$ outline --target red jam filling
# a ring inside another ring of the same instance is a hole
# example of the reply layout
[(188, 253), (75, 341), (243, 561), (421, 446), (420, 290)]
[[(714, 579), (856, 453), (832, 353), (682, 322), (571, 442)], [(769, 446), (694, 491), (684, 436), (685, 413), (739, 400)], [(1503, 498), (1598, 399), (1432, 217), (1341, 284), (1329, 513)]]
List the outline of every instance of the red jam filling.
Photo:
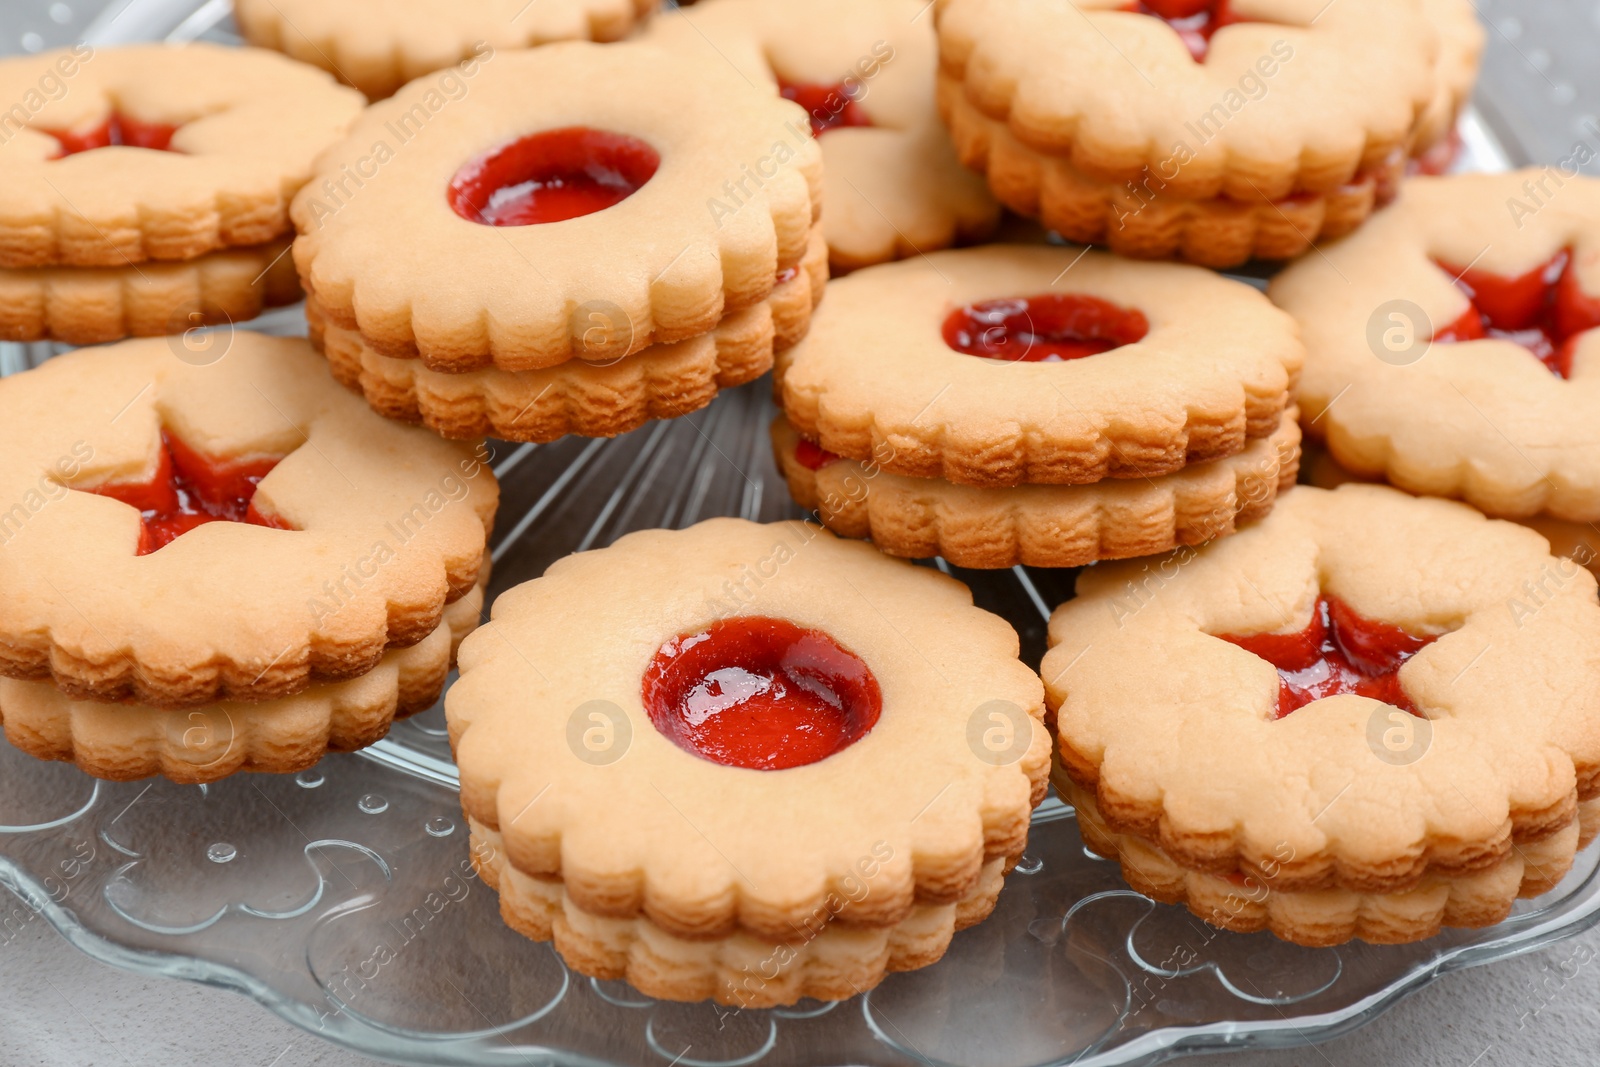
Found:
[(1339, 694), (1354, 694), (1378, 699), (1415, 715), (1419, 714), (1401, 687), (1397, 673), (1402, 664), (1431, 642), (1436, 636), (1417, 637), (1398, 627), (1363, 618), (1337, 598), (1320, 597), (1309, 625), (1302, 631), (1290, 634), (1216, 635), (1274, 664), (1281, 678), (1276, 715), (1280, 719), (1314, 701)]
[(1458, 129), (1453, 128), (1447, 136), (1410, 161), (1407, 168), (1408, 175), (1440, 176), (1449, 172), (1464, 151), (1464, 141)]
[(955, 351), (987, 358), (1016, 362), (1059, 362), (1095, 355), (1141, 340), (1149, 330), (1144, 314), (1096, 297), (1074, 294), (1046, 294), (1032, 297), (991, 300), (959, 307), (948, 315), (942, 327), (944, 342)]
[(783, 98), (799, 104), (809, 113), (813, 135), (817, 137), (832, 129), (848, 127), (864, 127), (873, 125), (864, 110), (843, 84), (794, 83), (780, 80), (780, 93)]
[(1590, 296), (1580, 289), (1570, 250), (1563, 250), (1548, 262), (1520, 276), (1508, 277), (1477, 269), (1461, 269), (1438, 260), (1438, 265), (1455, 277), (1457, 286), (1469, 297), (1470, 305), (1463, 315), (1434, 334), (1433, 341), (1449, 343), (1491, 338), (1511, 340), (1526, 348), (1560, 378), (1569, 377), (1578, 336), (1600, 325), (1600, 297)]
[(570, 127), (545, 131), (518, 139), (466, 164), (454, 175), (447, 194), (452, 209), (465, 220), (496, 226), (520, 226), (563, 221), (603, 211), (629, 197), (653, 177), (661, 160), (656, 150), (643, 141), (627, 135), (581, 127)]
[(1160, 18), (1173, 28), (1188, 49), (1195, 62), (1203, 62), (1208, 54), (1211, 39), (1215, 32), (1225, 26), (1249, 20), (1232, 13), (1228, 0), (1137, 0), (1124, 6), (1124, 10)]
[(261, 514), (252, 502), (258, 484), (280, 461), (276, 458), (234, 462), (220, 462), (200, 454), (169, 433), (163, 432), (160, 459), (154, 479), (144, 483), (120, 483), (101, 486), (89, 491), (127, 503), (141, 512), (142, 525), (137, 555), (153, 553), (189, 531), (209, 522), (228, 521), (279, 529), (291, 528), (278, 518)]
[(714, 623), (704, 631), (672, 639), (660, 648), (643, 675), (643, 703), (656, 729), (684, 750), (720, 765), (773, 771), (818, 762), (860, 740), (877, 722), (881, 712), (881, 689), (865, 663), (825, 634), (773, 617), (736, 617)]
[(803, 466), (813, 471), (819, 470), (823, 467), (839, 459), (838, 455), (824, 449), (818, 443), (802, 437), (796, 445), (795, 453), (797, 461)]
[(139, 121), (118, 113), (114, 113), (98, 126), (84, 132), (45, 130), (59, 142), (61, 150), (56, 159), (96, 149), (117, 146), (137, 147), (155, 150), (170, 151), (170, 141), (180, 126)]

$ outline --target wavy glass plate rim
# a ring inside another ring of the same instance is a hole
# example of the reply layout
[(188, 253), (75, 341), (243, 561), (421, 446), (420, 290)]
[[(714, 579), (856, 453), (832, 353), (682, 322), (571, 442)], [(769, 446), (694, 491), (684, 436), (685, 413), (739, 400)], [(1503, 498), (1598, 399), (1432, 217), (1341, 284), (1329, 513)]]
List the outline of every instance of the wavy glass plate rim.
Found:
[[(9, 856), (0, 854), (0, 882), (81, 952), (99, 961), (135, 973), (187, 980), (242, 993), (293, 1025), (356, 1052), (409, 1064), (478, 1063), (515, 1059), (595, 1067), (617, 1062), (550, 1046), (489, 1044), (487, 1038), (531, 1023), (527, 1018), (476, 1033), (405, 1034), (347, 1010), (331, 1015), (280, 990), (247, 969), (194, 956), (133, 947), (94, 932), (54, 899), (47, 887)], [(1442, 975), (1527, 953), (1600, 924), (1600, 867), (1591, 863), (1587, 874), (1534, 923), (1514, 924), (1504, 935), (1446, 949), (1391, 978), (1385, 986), (1337, 1010), (1258, 1021), (1233, 1020), (1161, 1027), (1107, 1049), (1112, 1030), (1074, 1056), (1053, 1061), (1087, 1066), (1154, 1062), (1190, 1053), (1228, 1048), (1306, 1046), (1354, 1029)], [(227, 0), (130, 0), (107, 9), (85, 35), (94, 44), (157, 38), (179, 41), (212, 35), (231, 10)], [(424, 749), (392, 736), (358, 755), (365, 762), (416, 781), (453, 790), (458, 785), (453, 764)], [(1510, 156), (1474, 111), (1462, 120), (1467, 145), (1482, 169), (1506, 169)], [(860, 1007), (869, 1032), (901, 1055), (912, 1056), (901, 1044), (882, 1035), (875, 1022), (869, 997), (841, 1003)], [(1053, 797), (1035, 814), (1035, 825), (1071, 818), (1072, 811)], [(30, 362), (12, 346), (0, 346), (0, 375), (24, 369)], [(1129, 890), (1112, 890), (1077, 898), (1061, 921), (1064, 926), (1084, 905), (1108, 896), (1139, 898)], [(293, 329), (299, 309), (293, 307), (248, 325)], [(1020, 568), (1017, 574), (1035, 610), (1048, 607)], [(92, 807), (102, 788), (97, 783), (81, 815)], [(513, 464), (529, 451), (513, 452)], [(572, 974), (568, 984), (584, 980)]]

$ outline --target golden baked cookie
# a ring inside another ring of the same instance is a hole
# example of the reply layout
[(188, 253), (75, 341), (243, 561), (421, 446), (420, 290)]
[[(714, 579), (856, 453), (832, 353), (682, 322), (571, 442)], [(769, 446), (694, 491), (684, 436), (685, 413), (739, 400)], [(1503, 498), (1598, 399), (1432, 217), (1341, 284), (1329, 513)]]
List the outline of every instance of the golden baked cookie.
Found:
[(844, 271), (985, 239), (998, 224), (1000, 210), (981, 178), (963, 167), (939, 118), (934, 92), (937, 52), (933, 21), (923, 0), (707, 0), (690, 11), (679, 10), (652, 22), (648, 39), (676, 52), (697, 55), (708, 68), (730, 67), (732, 76), (768, 86), (805, 107), (821, 146), (824, 165), (825, 229), (834, 271)]
[(298, 302), (301, 292), (286, 236), (262, 246), (228, 249), (177, 262), (148, 262), (117, 267), (42, 267), (0, 271), (0, 339), (21, 342), (51, 340), (76, 345), (99, 344), (124, 338), (179, 334), (200, 326), (249, 321), (267, 309)]
[(476, 586), (499, 490), (475, 449), (379, 418), (335, 382), (307, 342), (240, 332), (214, 335), (212, 348), (185, 347), (178, 339), (149, 339), (74, 351), (0, 383), (0, 669), (7, 678), (52, 682), (69, 697), (185, 709), (224, 700), (256, 702), (294, 696), (313, 683), (351, 679), (374, 669), (387, 649), (415, 644), (437, 629), (444, 607)]
[[(1108, 833), (1143, 838), (1182, 869), (1258, 881), (1268, 894), (1338, 892), (1405, 896), (1421, 890), (1439, 906), (1367, 928), (1346, 908), (1342, 925), (1274, 925), (1270, 903), (1262, 920), (1278, 935), (1319, 945), (1355, 936), (1395, 942), (1430, 936), (1441, 922), (1496, 922), (1520, 891), (1541, 891), (1572, 859), (1579, 809), (1600, 797), (1600, 606), (1593, 575), (1551, 554), (1543, 537), (1449, 501), (1413, 498), (1386, 487), (1348, 485), (1332, 492), (1301, 486), (1284, 495), (1269, 517), (1233, 537), (1151, 562), (1103, 565), (1081, 573), (1076, 597), (1055, 611), (1042, 670), (1058, 743), (1059, 773), (1091, 796)], [(1436, 887), (1467, 880), (1478, 906), (1468, 914), (1445, 907)], [(1511, 862), (1542, 842), (1534, 874)]]
[(382, 356), (420, 356), (433, 369), (465, 371), (490, 365), (513, 372), (544, 369), (589, 352), (598, 329), (608, 359), (707, 333), (725, 317), (768, 299), (782, 274), (800, 265), (821, 210), (821, 157), (802, 108), (753, 85), (735, 84), (695, 59), (641, 44), (566, 43), (488, 57), (416, 81), (368, 110), (347, 139), (320, 157), (317, 175), (296, 199), (293, 212), (300, 235), (293, 250), (301, 278), (331, 324), (357, 332)]
[(658, 6), (658, 0), (456, 0), (446, 4), (423, 0), (236, 0), (233, 11), (243, 35), (254, 44), (277, 50), (332, 73), (375, 100), (389, 96), (406, 83), (486, 51), (505, 51), (569, 40), (615, 41), (624, 37)]
[(1339, 464), (1360, 476), (1381, 478), (1416, 494), (1457, 497), (1492, 515), (1519, 519), (1536, 515), (1580, 522), (1600, 521), (1600, 453), (1590, 444), (1595, 412), (1600, 406), (1600, 266), (1600, 181), (1529, 169), (1515, 173), (1408, 179), (1398, 200), (1355, 234), (1282, 272), (1271, 284), (1271, 298), (1299, 320), (1308, 355), (1297, 395), (1311, 434), (1323, 439)]
[(1073, 240), (1107, 244), (1117, 253), (1146, 259), (1175, 257), (1214, 267), (1301, 255), (1314, 240), (1347, 234), (1390, 196), (1411, 155), (1422, 153), (1446, 136), (1471, 88), (1484, 38), (1469, 0), (1361, 0), (1326, 10), (1307, 0), (1165, 0), (1140, 6), (1105, 0), (1066, 4), (1045, 0), (940, 0), (940, 105), (964, 162), (984, 173), (1000, 201)]
[[(930, 569), (915, 568), (806, 524), (714, 519), (685, 530), (632, 533), (606, 549), (572, 555), (496, 601), (491, 621), (462, 645), (461, 677), (445, 699), (465, 807), (479, 837), (525, 878), (502, 901), (502, 913), (523, 932), (549, 936), (530, 910), (567, 910), (614, 922), (603, 968), (554, 928), (558, 950), (583, 973), (623, 975), (658, 995), (740, 1000), (717, 963), (699, 948), (684, 986), (649, 978), (647, 959), (623, 950), (653, 929), (685, 942), (725, 942), (712, 956), (736, 957), (754, 937), (773, 947), (841, 925), (880, 932), (913, 920), (951, 931), (964, 901), (979, 914), (989, 907), (985, 872), (1021, 854), (1032, 808), (1044, 795), (1048, 750), (1038, 678), (1017, 659), (1017, 636), (1004, 621), (974, 607), (966, 587)], [(765, 986), (759, 1003), (787, 1003), (803, 995), (842, 995), (834, 986)], [(560, 883), (561, 902), (526, 900), (527, 880)], [(919, 920), (921, 905), (958, 906)], [(860, 973), (869, 984), (883, 975), (877, 965)]]
[(297, 695), (258, 703), (227, 702), (184, 711), (71, 699), (48, 682), (0, 679), (0, 717), (9, 743), (34, 757), (73, 762), (88, 774), (112, 780), (132, 780), (159, 774), (182, 784), (212, 782), (241, 771), (289, 773), (311, 766), (329, 752), (352, 752), (382, 739), (393, 721), (429, 709), (442, 694), (455, 647), (478, 623), (483, 599), (482, 588), (477, 588), (445, 607), (440, 626), (416, 645), (387, 651), (374, 669), (352, 680), (313, 685)]
[(359, 93), (335, 84), (327, 75), (267, 51), (198, 44), (76, 48), (0, 60), (0, 99), (16, 102), (0, 135), (0, 270), (48, 266), (120, 267), (152, 260), (188, 260), (220, 249), (263, 245), (290, 231), (289, 200), (310, 175), (314, 158), (346, 132), (363, 106)]
[(1036, 484), (1077, 485), (1112, 478), (1153, 477), (1232, 455), (1277, 429), (1303, 355), (1293, 322), (1249, 286), (1189, 266), (1130, 262), (1101, 253), (1057, 247), (984, 246), (874, 267), (833, 283), (806, 339), (778, 360), (782, 406), (796, 430), (828, 451), (900, 474), (984, 487)]
[(315, 299), (307, 302), (313, 343), (327, 356), (336, 379), (363, 394), (374, 409), (387, 417), (423, 424), (447, 438), (470, 439), (490, 435), (504, 440), (547, 442), (568, 434), (608, 438), (632, 430), (651, 419), (675, 418), (705, 407), (720, 391), (754, 380), (771, 369), (774, 352), (786, 349), (802, 338), (827, 279), (827, 247), (814, 231), (811, 250), (801, 268), (779, 284), (765, 303), (725, 317), (711, 332), (684, 341), (654, 346), (625, 358), (587, 362), (581, 357), (545, 370), (514, 372), (493, 368), (452, 374), (430, 369), (420, 360), (386, 357), (372, 350), (357, 332), (327, 325)]
[(970, 568), (1077, 567), (1098, 561), (1150, 555), (1224, 536), (1270, 512), (1278, 493), (1295, 484), (1300, 433), (1291, 408), (1273, 435), (1251, 441), (1243, 452), (1149, 479), (1108, 480), (1080, 486), (1026, 485), (989, 489), (958, 485), (934, 478), (909, 478), (827, 453), (799, 436), (781, 415), (771, 426), (777, 463), (796, 502), (837, 534), (868, 539), (890, 555), (912, 558), (939, 556), (957, 566)]

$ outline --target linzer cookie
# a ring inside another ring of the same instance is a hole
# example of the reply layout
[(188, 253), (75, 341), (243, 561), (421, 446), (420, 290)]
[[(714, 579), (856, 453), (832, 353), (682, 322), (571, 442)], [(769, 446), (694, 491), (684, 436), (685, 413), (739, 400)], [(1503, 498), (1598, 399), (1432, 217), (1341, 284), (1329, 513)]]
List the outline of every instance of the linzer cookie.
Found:
[(1484, 37), (1468, 0), (1365, 0), (1328, 6), (1313, 0), (1165, 0), (1144, 4), (1097, 0), (1068, 5), (1047, 0), (939, 0), (940, 105), (964, 162), (984, 173), (1000, 202), (1073, 240), (1103, 243), (1122, 254), (1144, 258), (1176, 257), (1213, 267), (1298, 256), (1316, 239), (1350, 232), (1390, 193), (1411, 158), (1445, 140), (1472, 83)]
[(779, 358), (780, 392), (787, 418), (799, 434), (829, 452), (897, 474), (987, 488), (1024, 484), (1081, 485), (1111, 478), (1155, 477), (1236, 454), (1277, 431), (1303, 355), (1293, 322), (1250, 287), (1189, 266), (1132, 262), (1099, 253), (1052, 247), (987, 246), (874, 267), (833, 283), (805, 341)]
[(936, 43), (932, 19), (920, 0), (822, 0), (798, 5), (790, 0), (708, 0), (689, 12), (667, 14), (650, 25), (650, 39), (678, 53), (698, 55), (709, 68), (731, 67), (734, 76), (768, 86), (805, 106), (821, 145), (824, 164), (825, 231), (834, 269), (842, 271), (985, 239), (998, 224), (999, 208), (980, 178), (961, 166), (935, 104)]
[(460, 62), (504, 51), (570, 40), (616, 41), (624, 37), (656, 8), (659, 0), (459, 0), (444, 5), (430, 0), (340, 0), (334, 4), (315, 0), (237, 0), (233, 12), (242, 32), (252, 43), (277, 50), (333, 73), (374, 100), (389, 96), (408, 81)]
[(1409, 179), (1396, 203), (1355, 234), (1281, 274), (1272, 284), (1271, 297), (1299, 320), (1309, 353), (1298, 394), (1311, 433), (1324, 439), (1336, 462), (1359, 476), (1382, 478), (1413, 493), (1461, 498), (1487, 513), (1509, 518), (1545, 517), (1585, 523), (1600, 520), (1600, 454), (1589, 444), (1600, 394), (1600, 272), (1600, 183), (1582, 177), (1562, 178), (1558, 188), (1547, 171)]
[(1018, 660), (1018, 637), (1006, 622), (975, 607), (962, 584), (803, 524), (714, 519), (682, 531), (648, 530), (558, 562), (543, 577), (501, 595), (489, 623), (462, 646), (460, 679), (445, 698), (479, 870), (500, 890), (502, 915), (515, 930), (553, 943), (571, 968), (598, 978), (624, 978), (652, 997), (765, 1007), (807, 998), (842, 999), (871, 988), (889, 971), (924, 966), (940, 958), (954, 933), (989, 914), (1006, 871), (1026, 844), (1031, 807), (1043, 798), (1049, 753), (1038, 678)]
[(438, 628), (446, 605), (476, 588), (497, 498), (496, 483), (473, 448), (379, 418), (335, 382), (307, 342), (239, 332), (203, 352), (155, 338), (74, 352), (0, 382), (0, 601), (0, 674), (24, 681), (51, 682), (72, 700), (128, 701), (163, 709), (192, 708), (221, 701), (259, 702), (296, 696), (312, 685), (353, 679), (377, 668), (387, 650), (415, 645)]
[(367, 111), (347, 139), (322, 156), (315, 176), (292, 208), (300, 234), (293, 250), (302, 281), (330, 324), (356, 332), (380, 356), (417, 357), (430, 369), (459, 372), (494, 366), (509, 371), (543, 370), (576, 357), (607, 361), (708, 333), (726, 317), (766, 301), (786, 274), (800, 267), (821, 212), (821, 158), (802, 107), (705, 67), (699, 60), (640, 44), (567, 43), (497, 56), (491, 61), (422, 78)]
[[(1269, 517), (1233, 537), (1156, 562), (1108, 564), (1081, 573), (1075, 598), (1055, 611), (1042, 670), (1057, 739), (1057, 787), (1080, 811), (1087, 844), (1119, 859), (1136, 888), (1231, 930), (1263, 929), (1301, 944), (1414, 941), (1450, 925), (1485, 926), (1504, 919), (1517, 897), (1543, 893), (1557, 882), (1600, 823), (1600, 606), (1591, 574), (1551, 554), (1545, 539), (1519, 525), (1495, 521), (1455, 502), (1409, 497), (1387, 487), (1348, 485), (1332, 492), (1302, 486), (1285, 495)], [(1531, 590), (1540, 590), (1536, 609), (1518, 611)]]

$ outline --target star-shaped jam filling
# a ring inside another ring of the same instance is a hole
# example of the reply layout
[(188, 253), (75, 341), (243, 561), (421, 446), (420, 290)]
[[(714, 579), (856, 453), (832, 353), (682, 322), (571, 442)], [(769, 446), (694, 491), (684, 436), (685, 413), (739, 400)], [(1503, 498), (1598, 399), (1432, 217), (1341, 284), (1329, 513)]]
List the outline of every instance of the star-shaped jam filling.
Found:
[(1471, 267), (1461, 268), (1436, 259), (1437, 266), (1449, 273), (1469, 300), (1469, 307), (1457, 320), (1434, 332), (1433, 341), (1450, 343), (1492, 338), (1511, 340), (1530, 350), (1556, 377), (1569, 378), (1578, 336), (1600, 325), (1600, 298), (1585, 293), (1579, 285), (1571, 249), (1563, 249), (1547, 262), (1519, 276), (1510, 277)]
[(293, 529), (284, 520), (259, 512), (253, 501), (259, 482), (281, 461), (281, 457), (239, 461), (219, 461), (197, 452), (168, 431), (163, 431), (160, 457), (154, 478), (143, 483), (112, 483), (87, 490), (125, 503), (141, 511), (141, 529), (136, 555), (153, 553), (196, 527), (219, 520), (280, 529)]
[(809, 114), (813, 136), (818, 137), (830, 130), (839, 128), (872, 126), (871, 121), (846, 83), (827, 84), (790, 82), (780, 79), (780, 96), (801, 105)]
[(1316, 700), (1342, 694), (1353, 694), (1377, 699), (1415, 715), (1420, 714), (1402, 688), (1397, 673), (1405, 662), (1436, 639), (1438, 635), (1416, 636), (1396, 626), (1364, 618), (1336, 597), (1319, 597), (1309, 625), (1299, 632), (1287, 634), (1216, 635), (1274, 664), (1281, 679), (1275, 717), (1280, 719)]
[(61, 149), (56, 159), (97, 149), (118, 146), (134, 147), (171, 152), (170, 142), (180, 126), (168, 124), (145, 122), (114, 112), (98, 126), (85, 131), (44, 130), (59, 142)]
[(1227, 0), (1136, 0), (1124, 6), (1123, 10), (1159, 18), (1173, 28), (1188, 49), (1195, 62), (1203, 62), (1207, 57), (1212, 36), (1222, 27), (1249, 20), (1234, 14)]

